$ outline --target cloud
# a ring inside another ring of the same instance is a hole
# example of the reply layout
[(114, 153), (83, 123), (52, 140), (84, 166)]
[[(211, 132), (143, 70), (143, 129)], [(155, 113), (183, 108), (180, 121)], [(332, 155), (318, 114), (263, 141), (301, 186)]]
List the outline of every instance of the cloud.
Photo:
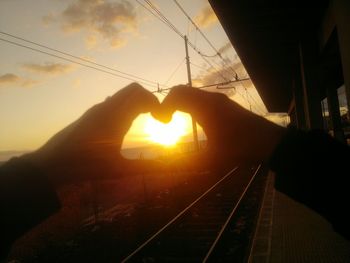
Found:
[(61, 24), (61, 27), (64, 32), (73, 33), (85, 31), (88, 35), (85, 41), (88, 47), (93, 47), (96, 43), (98, 38), (108, 42), (111, 47), (116, 48), (120, 47), (126, 44), (125, 33), (130, 32), (135, 32), (137, 27), (137, 22), (135, 9), (133, 5), (127, 1), (123, 0), (118, 2), (113, 2), (105, 0), (76, 0), (67, 6), (60, 15), (54, 17), (51, 13), (43, 18), (43, 22), (47, 24), (57, 21)]
[(53, 13), (49, 13), (49, 14), (43, 17), (42, 16), (42, 21), (45, 26), (47, 26), (54, 22), (55, 22), (55, 15)]
[(10, 73), (5, 73), (7, 74), (0, 75), (0, 86), (10, 86), (17, 85), (21, 87), (29, 87), (34, 85), (38, 83), (37, 81), (30, 79), (24, 78), (14, 74)]
[(199, 14), (195, 16), (194, 20), (196, 24), (200, 27), (207, 28), (212, 26), (218, 22), (218, 19), (211, 7), (208, 5), (207, 5), (202, 9), (200, 10)]
[[(217, 70), (213, 68), (208, 69), (207, 71), (202, 71), (193, 81), (193, 86), (199, 86), (210, 85), (212, 84), (225, 82), (225, 81), (233, 79), (233, 73), (229, 71), (228, 67), (224, 67), (223, 69)], [(225, 94), (230, 97), (236, 94), (234, 89), (219, 89), (215, 86), (212, 87), (210, 87), (206, 88), (207, 91), (220, 92)], [(228, 86), (233, 86), (231, 85), (225, 85)]]
[(15, 83), (19, 81), (20, 79), (21, 78), (16, 75), (11, 73), (6, 73), (8, 74), (1, 75), (0, 78), (0, 84), (6, 84)]
[[(245, 78), (248, 76), (246, 71), (243, 65), (239, 60), (231, 61), (226, 58), (225, 61), (227, 65), (220, 67), (213, 63), (215, 66), (215, 68), (207, 68), (207, 70), (202, 70), (193, 80), (193, 86), (200, 86), (209, 85), (217, 83), (222, 83), (229, 80), (233, 80), (235, 77), (235, 72), (238, 74), (239, 78)], [(220, 86), (218, 90), (217, 86), (209, 87), (205, 89), (208, 91), (218, 92), (226, 94), (229, 97), (233, 97), (236, 93), (236, 88), (242, 88), (244, 83), (244, 87), (247, 88), (254, 87), (250, 80), (249, 81), (234, 83)]]
[(76, 79), (72, 82), (72, 87), (76, 89), (79, 89), (81, 86), (81, 80), (78, 78)]
[(28, 63), (23, 65), (22, 67), (28, 71), (36, 73), (44, 74), (49, 75), (55, 75), (67, 73), (73, 69), (73, 65), (64, 64), (58, 63), (52, 63), (48, 62), (44, 64), (42, 64)]
[(93, 35), (88, 35), (85, 39), (85, 44), (88, 49), (92, 49), (92, 48), (96, 47), (98, 41), (96, 35), (92, 34)]
[(24, 87), (29, 87), (39, 84), (39, 81), (30, 79), (23, 79), (22, 83), (21, 81), (21, 86)]
[(201, 85), (205, 85), (214, 83), (218, 83), (225, 82), (225, 79), (230, 80), (234, 79), (236, 73), (237, 73), (239, 77), (243, 78), (246, 74), (244, 67), (241, 62), (230, 62), (227, 60), (225, 65), (220, 68), (213, 63), (214, 64), (215, 68), (211, 67), (206, 70), (202, 70), (196, 78), (197, 83), (201, 83)]
[(230, 42), (228, 42), (225, 44), (221, 47), (220, 47), (218, 51), (222, 54), (227, 52), (228, 51), (233, 48)]

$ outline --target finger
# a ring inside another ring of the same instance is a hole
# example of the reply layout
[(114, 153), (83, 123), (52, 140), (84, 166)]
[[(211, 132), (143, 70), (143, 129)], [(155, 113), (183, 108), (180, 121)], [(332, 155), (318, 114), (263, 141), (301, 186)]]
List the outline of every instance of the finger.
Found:
[(185, 85), (181, 85), (173, 87), (172, 87), (169, 93), (164, 99), (160, 106), (156, 111), (152, 111), (151, 113), (153, 117), (165, 123), (167, 123), (171, 121), (173, 113), (177, 110), (183, 111), (185, 112), (189, 112), (189, 110), (184, 110), (184, 104), (186, 104), (186, 98), (187, 96), (189, 100), (191, 96), (192, 95), (189, 95), (185, 94), (185, 89), (183, 89), (189, 87)]
[(140, 114), (157, 110), (159, 106), (159, 102), (156, 96), (154, 96), (151, 92), (144, 88), (138, 83), (133, 83), (119, 91), (111, 97), (106, 100), (106, 104), (104, 110), (106, 115), (111, 115), (113, 118), (116, 114), (125, 116), (124, 119), (129, 116), (134, 117)]
[(134, 119), (141, 113), (149, 112), (159, 108), (159, 100), (150, 92), (137, 83), (133, 83), (119, 91), (112, 96), (108, 98), (103, 102), (95, 106), (88, 111), (83, 118), (85, 128), (93, 136), (101, 140), (107, 140), (112, 139), (119, 144), (130, 127)]
[(180, 85), (172, 88), (167, 96), (161, 104), (160, 111), (158, 112), (152, 113), (154, 117), (164, 122), (170, 121), (173, 113), (177, 110), (185, 112), (190, 114), (199, 121), (201, 120), (205, 121), (209, 118), (214, 117), (212, 116), (217, 110), (221, 111), (226, 104), (232, 102), (225, 95), (218, 93), (209, 92), (201, 90), (196, 88), (192, 88), (185, 85)]
[(87, 111), (77, 120), (59, 132), (48, 141), (42, 148), (42, 152), (48, 152), (52, 154), (45, 154), (63, 159), (71, 158), (60, 158), (63, 156), (74, 156), (82, 153), (92, 155), (97, 153), (104, 156), (106, 152), (116, 154), (120, 148), (124, 137), (131, 125), (133, 120), (141, 113), (153, 110), (159, 106), (158, 100), (155, 96), (138, 84), (134, 83), (122, 89), (112, 96), (108, 98), (103, 102), (92, 107)]
[(189, 113), (203, 128), (210, 142), (214, 142), (218, 138), (223, 136), (226, 130), (221, 126), (227, 126), (227, 123), (232, 121), (234, 109), (229, 108), (235, 108), (234, 103), (225, 95), (218, 93), (209, 92), (183, 85), (179, 86), (173, 87), (168, 95), (163, 101), (158, 112), (152, 113), (154, 117), (163, 122), (168, 122), (172, 119), (172, 114), (177, 110)]
[(156, 118), (164, 122), (171, 120), (173, 112), (177, 110), (189, 113), (202, 127), (208, 139), (208, 147), (211, 151), (215, 151), (231, 157), (231, 151), (236, 150), (236, 146), (240, 147), (247, 133), (249, 133), (252, 125), (247, 124), (247, 120), (252, 118), (252, 114), (231, 100), (226, 95), (219, 93), (215, 93), (189, 87), (184, 85), (180, 85), (173, 88), (161, 104), (161, 110), (154, 114)]

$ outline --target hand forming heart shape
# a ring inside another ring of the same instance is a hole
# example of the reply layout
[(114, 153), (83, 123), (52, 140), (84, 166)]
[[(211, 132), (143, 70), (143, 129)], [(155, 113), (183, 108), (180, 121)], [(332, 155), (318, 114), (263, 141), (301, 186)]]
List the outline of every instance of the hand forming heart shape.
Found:
[[(2, 249), (2, 255), (6, 255), (12, 242), (26, 231), (59, 208), (58, 192), (60, 184), (66, 184), (75, 180), (89, 179), (96, 188), (98, 182), (90, 180), (103, 176), (114, 176), (119, 173), (143, 172), (150, 170), (163, 169), (164, 166), (152, 161), (127, 161), (120, 156), (121, 143), (132, 122), (140, 113), (151, 112), (154, 117), (165, 122), (169, 122), (174, 111), (180, 110), (191, 114), (203, 128), (208, 138), (208, 148), (199, 159), (187, 157), (183, 160), (191, 164), (207, 165), (211, 163), (218, 164), (221, 169), (228, 162), (232, 165), (232, 161), (239, 159), (267, 159), (286, 132), (286, 130), (242, 108), (222, 94), (211, 93), (185, 86), (175, 86), (161, 104), (152, 94), (137, 84), (131, 84), (103, 102), (91, 108), (79, 119), (55, 135), (41, 148), (33, 153), (11, 160), (2, 166), (1, 176), (2, 180), (1, 188), (4, 216), (2, 221), (3, 231), (1, 240), (6, 250)], [(275, 153), (276, 189), (283, 191), (293, 198), (318, 211), (333, 223), (336, 229), (345, 229), (345, 235), (349, 233), (344, 227), (343, 213), (339, 213), (334, 209), (333, 204), (345, 199), (343, 195), (346, 191), (344, 187), (338, 192), (329, 196), (336, 196), (328, 203), (333, 206), (328, 208), (318, 201), (324, 199), (324, 192), (328, 190), (332, 180), (325, 179), (339, 164), (347, 164), (348, 148), (339, 142), (333, 141), (327, 136), (318, 132), (312, 135), (304, 134), (285, 140)], [(294, 155), (301, 152), (301, 157), (289, 159), (290, 154), (284, 154), (290, 147)], [(324, 156), (324, 149), (333, 149), (336, 157)], [(330, 161), (330, 165), (316, 167), (319, 161), (324, 159)], [(343, 175), (344, 165), (340, 165), (335, 174)], [(343, 180), (333, 180), (337, 183), (330, 189), (339, 189), (339, 183)], [(313, 174), (317, 175), (316, 181), (321, 182), (320, 187), (315, 187), (315, 179)], [(303, 160), (311, 154), (313, 158), (311, 162)], [(120, 184), (125, 188), (133, 184)], [(291, 144), (295, 142), (299, 145), (295, 148)], [(276, 155), (282, 152), (282, 159)], [(48, 182), (46, 176), (50, 179), (53, 185)], [(300, 151), (306, 148), (306, 154)], [(313, 192), (310, 200), (310, 188)], [(319, 141), (321, 144), (315, 147)], [(120, 188), (112, 190), (124, 190)]]
[(106, 177), (115, 176), (119, 174), (127, 174), (141, 170), (147, 171), (151, 169), (161, 169), (161, 164), (154, 161), (146, 161), (126, 160), (120, 155), (120, 151), (124, 136), (129, 129), (133, 121), (139, 114), (158, 110), (160, 106), (158, 99), (151, 93), (136, 83), (132, 83), (105, 100), (105, 101), (94, 106), (87, 111), (77, 120), (56, 134), (42, 147), (35, 152), (27, 155), (26, 158), (42, 169), (53, 179), (54, 183), (65, 183), (72, 180), (80, 180), (87, 177)]
[[(149, 172), (159, 173), (160, 171), (177, 169), (227, 169), (226, 165), (232, 167), (238, 158), (267, 158), (284, 133), (284, 129), (242, 108), (222, 94), (212, 93), (185, 86), (178, 86), (173, 88), (161, 104), (154, 95), (137, 84), (131, 84), (103, 102), (92, 107), (80, 118), (56, 134), (42, 147), (34, 152), (10, 161), (3, 165), (3, 183), (2, 192), (12, 200), (4, 203), (9, 204), (15, 199), (14, 204), (18, 204), (27, 216), (18, 216), (18, 206), (13, 204), (14, 210), (8, 209), (12, 215), (9, 221), (3, 225), (14, 229), (5, 239), (9, 244), (32, 224), (36, 224), (41, 219), (59, 208), (59, 202), (56, 193), (69, 203), (71, 198), (65, 196), (68, 190), (77, 189), (70, 187), (72, 182), (87, 183), (96, 189), (103, 178), (114, 179), (119, 175), (143, 174)], [(169, 121), (176, 110), (190, 113), (204, 129), (208, 139), (208, 146), (206, 151), (192, 155), (188, 155), (169, 164), (148, 160), (127, 160), (121, 157), (120, 150), (124, 136), (129, 129), (133, 121), (140, 113), (151, 112), (154, 117), (165, 122)], [(125, 197), (130, 189), (120, 195)], [(130, 183), (121, 187), (133, 187)], [(123, 188), (112, 190), (123, 192)], [(133, 183), (138, 177), (130, 178)], [(16, 189), (16, 180), (20, 187)], [(14, 191), (21, 194), (13, 195)]]
[(204, 91), (199, 89), (193, 88), (184, 85), (180, 85), (172, 88), (169, 93), (160, 106), (160, 110), (156, 111), (152, 113), (154, 117), (162, 121), (166, 122), (170, 121), (173, 113), (178, 110), (188, 113), (201, 125), (208, 139), (208, 150), (206, 153), (207, 160), (222, 165), (227, 162), (230, 162), (241, 159), (256, 159), (260, 160), (267, 159), (286, 130), (283, 128), (245, 109), (233, 101), (223, 94)]
[(281, 128), (246, 110), (222, 94), (212, 93), (181, 85), (173, 88), (161, 104), (155, 96), (137, 83), (133, 83), (114, 94), (103, 102), (92, 107), (76, 121), (56, 134), (40, 149), (26, 157), (47, 172), (54, 181), (58, 180), (64, 182), (73, 178), (77, 180), (90, 174), (92, 176), (114, 176), (118, 174), (127, 174), (135, 172), (164, 169), (163, 165), (155, 161), (126, 160), (120, 155), (120, 151), (124, 136), (129, 129), (134, 119), (141, 113), (150, 112), (155, 118), (164, 122), (170, 121), (174, 112), (178, 110), (191, 114), (203, 128), (208, 138), (208, 149), (201, 155), (206, 157), (206, 163), (212, 162), (217, 163), (230, 162), (238, 158), (264, 158), (271, 152), (275, 145), (268, 137), (276, 137), (276, 142), (281, 135)]

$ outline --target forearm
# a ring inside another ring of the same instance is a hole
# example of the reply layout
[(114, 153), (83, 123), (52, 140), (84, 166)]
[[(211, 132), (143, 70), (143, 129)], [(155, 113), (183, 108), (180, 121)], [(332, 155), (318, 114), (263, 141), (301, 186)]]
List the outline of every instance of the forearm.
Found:
[(23, 158), (14, 158), (0, 167), (0, 209), (1, 213), (0, 220), (1, 235), (0, 240), (0, 257), (5, 256), (13, 241), (19, 237), (31, 228), (41, 222), (46, 218), (59, 209), (60, 205), (58, 198), (54, 189), (44, 174), (37, 168)]
[(347, 166), (350, 162), (350, 152), (349, 147), (340, 143), (321, 131), (317, 131), (303, 132), (294, 130), (290, 130), (288, 134), (284, 137), (276, 149), (271, 158), (271, 169), (275, 171), (276, 175), (275, 188), (314, 210), (324, 217), (333, 225), (334, 229), (345, 237), (349, 238), (349, 229), (348, 222), (350, 219), (348, 214), (344, 212), (343, 201), (349, 199), (349, 192), (346, 188), (349, 171)]

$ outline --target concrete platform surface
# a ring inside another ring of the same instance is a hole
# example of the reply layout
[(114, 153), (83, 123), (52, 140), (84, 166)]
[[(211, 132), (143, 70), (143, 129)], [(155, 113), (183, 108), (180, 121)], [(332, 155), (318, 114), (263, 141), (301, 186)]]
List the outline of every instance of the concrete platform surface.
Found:
[(269, 176), (264, 199), (249, 261), (254, 263), (267, 262), (281, 262), (285, 263), (292, 262), (304, 263), (320, 262), (329, 263), (334, 262), (341, 263), (350, 262), (350, 242), (335, 232), (333, 230), (331, 225), (322, 217), (305, 206), (291, 199), (282, 193), (274, 190), (273, 185), (274, 176), (271, 172)]

